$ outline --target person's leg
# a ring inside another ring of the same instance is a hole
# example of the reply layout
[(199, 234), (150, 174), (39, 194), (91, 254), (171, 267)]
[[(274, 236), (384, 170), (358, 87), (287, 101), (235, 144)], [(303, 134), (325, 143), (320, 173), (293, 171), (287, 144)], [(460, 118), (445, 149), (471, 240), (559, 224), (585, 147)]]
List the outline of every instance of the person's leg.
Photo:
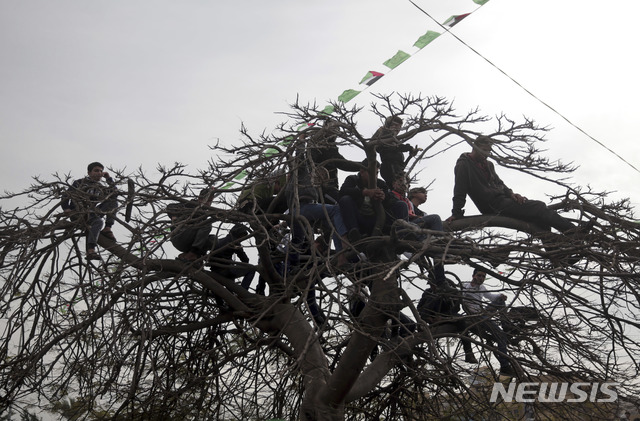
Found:
[(346, 226), (339, 206), (333, 205), (325, 205), (325, 207), (333, 226), (334, 232), (333, 238), (335, 250), (338, 251), (342, 250), (343, 246), (342, 242), (346, 235), (348, 231)]
[(442, 221), (440, 216), (436, 214), (432, 214), (430, 215), (426, 215), (422, 217), (418, 218), (412, 221), (424, 229), (428, 229), (436, 231), (442, 231), (444, 230)]
[[(295, 267), (300, 265), (300, 254), (304, 252), (306, 236), (306, 224), (301, 223), (298, 219), (294, 219), (291, 228), (291, 240), (287, 246), (288, 262), (289, 267)], [(301, 205), (300, 210), (300, 215), (305, 217), (311, 223), (313, 222), (302, 212), (305, 205)]]
[(535, 200), (529, 200), (521, 204), (510, 199), (508, 200), (502, 200), (499, 205), (499, 214), (511, 217), (535, 224), (548, 231), (552, 227), (562, 232), (565, 232), (576, 227), (572, 222), (564, 218), (554, 211), (548, 208), (545, 203)]
[(386, 160), (383, 160), (380, 167), (380, 175), (390, 189), (393, 184), (395, 178), (394, 167), (391, 163)]
[(193, 243), (197, 230), (190, 228), (182, 228), (174, 230), (171, 234), (170, 239), (172, 244), (177, 250), (182, 252), (186, 252), (190, 251), (191, 245)]
[[(389, 207), (385, 209), (385, 225), (384, 232), (389, 232), (392, 225), (397, 219), (407, 221), (409, 220), (408, 205), (404, 202), (399, 200), (392, 203)], [(408, 230), (402, 229), (397, 229), (397, 233), (399, 238), (407, 240), (417, 240), (414, 233), (409, 232)]]
[(319, 306), (316, 299), (316, 291), (315, 286), (311, 286), (307, 294), (306, 300), (311, 314), (313, 318), (318, 326), (322, 326), (326, 321), (326, 317)]
[(366, 304), (363, 300), (359, 298), (355, 298), (355, 299), (349, 301), (349, 310), (354, 317), (358, 317), (364, 308)]
[(315, 222), (320, 221), (324, 223), (331, 223), (332, 227), (335, 231), (333, 238), (336, 252), (342, 249), (342, 237), (346, 235), (348, 231), (341, 214), (340, 207), (333, 205), (311, 204), (303, 204), (300, 208), (300, 215), (305, 217), (312, 224)]
[(388, 219), (392, 223), (394, 220), (399, 219), (407, 221), (409, 220), (408, 205), (404, 201), (398, 200), (391, 204), (391, 205), (387, 212)]
[[(470, 363), (476, 363), (478, 362), (473, 352), (472, 343), (468, 336), (469, 332), (465, 320), (457, 318), (453, 323), (456, 329), (456, 331), (462, 335), (460, 339), (465, 355), (465, 362)], [(457, 314), (453, 317), (459, 317)]]
[(507, 356), (508, 354), (506, 337), (500, 327), (488, 317), (485, 317), (479, 326), (480, 331), (485, 333), (484, 337), (489, 340), (495, 342), (497, 350), (494, 354), (499, 362), (500, 364), (501, 371), (507, 371), (511, 370), (511, 365)]
[[(376, 218), (375, 214), (373, 215), (366, 215), (368, 216), (363, 215), (358, 211), (356, 214), (356, 216), (358, 223), (359, 232), (363, 235), (372, 235), (376, 222)], [(344, 220), (344, 213), (343, 218)]]
[(339, 199), (339, 207), (342, 218), (347, 231), (354, 229), (359, 229), (358, 213), (358, 207), (356, 201), (350, 196), (344, 196)]
[(171, 235), (171, 242), (176, 249), (183, 253), (178, 257), (181, 260), (193, 261), (206, 254), (212, 249), (214, 236), (210, 236), (211, 226), (210, 225), (198, 228), (182, 228), (173, 231)]
[(191, 246), (191, 251), (201, 256), (207, 254), (211, 249), (213, 245), (212, 238), (210, 238), (210, 233), (212, 228), (211, 225), (201, 227), (197, 228)]
[(105, 228), (111, 228), (114, 224), (115, 221), (114, 216), (114, 212), (117, 208), (118, 204), (117, 200), (115, 198), (115, 194), (114, 197), (108, 199), (97, 206), (101, 212), (105, 214), (106, 216)]
[(95, 252), (95, 248), (97, 247), (97, 242), (99, 235), (104, 223), (104, 221), (102, 217), (95, 214), (90, 214), (87, 220), (86, 250), (89, 251)]
[[(443, 231), (443, 224), (440, 216), (436, 214), (426, 215), (412, 221), (423, 229), (428, 229), (436, 231)], [(442, 286), (447, 286), (446, 282), (444, 266), (441, 255), (434, 255), (434, 260), (433, 272), (435, 284), (439, 287)]]

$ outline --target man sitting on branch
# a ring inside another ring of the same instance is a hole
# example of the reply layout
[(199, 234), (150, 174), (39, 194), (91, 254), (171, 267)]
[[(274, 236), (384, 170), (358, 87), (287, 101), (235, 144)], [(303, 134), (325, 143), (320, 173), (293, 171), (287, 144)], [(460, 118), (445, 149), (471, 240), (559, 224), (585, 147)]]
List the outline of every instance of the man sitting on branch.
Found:
[(490, 155), (494, 141), (486, 136), (479, 136), (474, 143), (472, 151), (461, 155), (457, 161), (455, 168), (455, 179), (452, 214), (446, 221), (450, 222), (463, 217), (467, 194), (482, 214), (495, 214), (522, 220), (547, 230), (554, 228), (566, 234), (577, 227), (573, 223), (546, 206), (542, 201), (530, 200), (508, 188), (496, 173), (493, 163), (487, 160)]

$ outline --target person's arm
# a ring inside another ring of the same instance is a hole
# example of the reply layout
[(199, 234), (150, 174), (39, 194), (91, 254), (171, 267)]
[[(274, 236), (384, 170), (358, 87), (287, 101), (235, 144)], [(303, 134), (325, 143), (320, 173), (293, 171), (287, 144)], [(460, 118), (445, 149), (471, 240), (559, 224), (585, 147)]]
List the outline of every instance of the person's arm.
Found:
[(115, 188), (115, 182), (108, 172), (103, 172), (103, 177), (108, 185)]
[(469, 188), (469, 171), (467, 166), (463, 161), (459, 160), (456, 165), (454, 171), (454, 188), (452, 201), (453, 203), (452, 214), (448, 221), (462, 218), (464, 215), (464, 207), (466, 203), (466, 198)]
[(80, 184), (81, 180), (75, 180), (72, 184), (62, 195), (60, 205), (66, 215), (67, 214), (71, 213), (74, 207), (72, 200), (72, 197)]
[(70, 188), (63, 192), (61, 198), (60, 205), (64, 213), (66, 213), (70, 212), (72, 207), (71, 200), (71, 192), (73, 188), (74, 187), (68, 187)]
[(489, 300), (487, 301), (494, 302), (498, 302), (505, 301), (506, 299), (506, 295), (501, 293), (495, 293), (488, 290), (486, 288), (484, 285), (480, 285), (478, 289), (478, 293), (482, 293), (483, 298), (485, 298)]
[(336, 168), (343, 171), (348, 172), (353, 172), (357, 171), (361, 168), (361, 164), (357, 162), (353, 161), (350, 161), (345, 158), (341, 156), (340, 155), (340, 160), (336, 161)]
[(417, 148), (407, 143), (403, 143), (398, 146), (398, 147), (401, 152), (410, 152), (414, 154), (417, 153)]
[(340, 189), (340, 196), (350, 196), (354, 198), (354, 199), (358, 199), (362, 197), (362, 191), (358, 185), (356, 176), (348, 176), (343, 183)]
[(107, 172), (103, 172), (103, 177), (108, 187), (104, 191), (105, 198), (102, 198), (106, 201), (117, 201), (117, 196), (118, 190), (114, 179)]
[(382, 200), (384, 207), (388, 207), (397, 199), (393, 193), (389, 189), (385, 181), (381, 179), (377, 179), (376, 183), (379, 191), (377, 200)]
[(324, 150), (322, 154), (318, 154), (318, 158), (319, 158), (323, 161), (318, 163), (314, 156), (314, 161), (320, 166), (325, 166), (328, 164), (332, 164), (338, 169), (347, 172), (358, 172), (362, 167), (360, 163), (358, 162), (348, 160), (339, 152), (338, 147), (335, 145)]

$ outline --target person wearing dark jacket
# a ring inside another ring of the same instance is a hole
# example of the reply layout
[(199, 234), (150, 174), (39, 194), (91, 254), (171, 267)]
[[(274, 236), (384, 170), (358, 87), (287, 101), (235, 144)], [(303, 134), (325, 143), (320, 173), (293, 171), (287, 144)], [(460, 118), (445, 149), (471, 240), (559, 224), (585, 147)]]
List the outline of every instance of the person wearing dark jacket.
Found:
[(376, 179), (376, 188), (369, 188), (369, 184), (368, 158), (361, 162), (363, 168), (356, 174), (346, 177), (340, 189), (340, 195), (339, 206), (350, 238), (358, 238), (362, 235), (371, 235), (376, 223), (376, 219), (373, 202), (381, 202), (386, 209), (391, 200), (390, 193), (386, 183), (380, 179)]
[(239, 210), (250, 215), (254, 212), (257, 214), (270, 213), (276, 214), (285, 212), (287, 208), (286, 201), (283, 194), (279, 194), (281, 190), (286, 184), (286, 175), (281, 171), (275, 171), (264, 179), (257, 180), (249, 185), (241, 191), (237, 200), (237, 206)]
[(211, 204), (213, 197), (213, 193), (211, 189), (203, 189), (199, 194), (197, 200), (192, 200), (188, 202), (171, 204), (167, 207), (166, 211), (172, 221), (170, 241), (177, 250), (182, 251), (176, 259), (188, 263), (194, 262), (199, 259), (210, 251), (214, 244), (215, 236), (210, 235), (212, 228), (212, 221), (207, 215), (205, 208)]
[[(336, 252), (342, 250), (343, 244), (343, 238), (347, 232), (339, 205), (324, 204), (319, 201), (319, 183), (312, 173), (322, 172), (322, 166), (314, 169), (303, 151), (298, 154), (297, 167), (293, 169), (292, 174), (285, 188), (285, 195), (289, 208), (289, 212), (295, 217), (300, 216), (305, 218), (310, 223), (319, 222), (328, 223), (334, 233), (333, 238)], [(290, 254), (292, 264), (296, 264), (298, 252), (302, 250), (301, 246), (305, 243), (306, 231), (304, 226), (298, 221), (294, 219), (292, 227), (292, 247), (298, 251)], [(312, 239), (307, 237), (307, 244), (312, 243)], [(340, 264), (345, 256), (341, 255)], [(322, 175), (316, 178), (325, 178)]]
[(360, 171), (360, 163), (347, 160), (340, 152), (336, 143), (338, 126), (335, 121), (329, 120), (321, 129), (311, 136), (307, 144), (310, 155), (315, 165), (326, 168), (328, 172), (328, 180), (322, 187), (323, 200), (327, 203), (333, 204), (337, 204), (339, 197), (339, 189), (338, 170), (350, 172)]
[(547, 207), (543, 202), (535, 200), (529, 200), (525, 197), (513, 192), (496, 174), (493, 163), (487, 160), (491, 152), (493, 140), (486, 136), (479, 136), (474, 143), (472, 152), (462, 154), (457, 161), (455, 168), (455, 179), (452, 215), (447, 222), (464, 217), (464, 209), (467, 194), (482, 214), (497, 214), (522, 220), (533, 224), (545, 230), (556, 229), (564, 233), (575, 228), (574, 224)]
[(380, 176), (384, 179), (388, 186), (392, 185), (395, 178), (400, 174), (404, 172), (406, 165), (404, 154), (406, 152), (410, 152), (410, 156), (416, 155), (418, 149), (408, 144), (399, 142), (396, 137), (402, 127), (403, 122), (401, 118), (397, 116), (391, 116), (386, 119), (384, 125), (375, 132), (371, 140), (377, 142), (376, 149), (380, 156), (381, 163), (380, 170)]
[[(432, 285), (430, 289), (426, 290), (423, 294), (418, 304), (417, 308), (421, 318), (430, 325), (432, 329), (445, 324), (453, 325), (455, 329), (455, 333), (466, 335), (468, 331), (468, 327), (465, 321), (459, 313), (461, 305), (458, 299), (450, 295), (443, 295), (437, 289), (437, 285)], [(461, 341), (465, 355), (465, 362), (472, 363), (478, 363), (474, 355), (471, 342), (467, 336), (461, 336)], [(449, 285), (449, 289), (456, 289), (453, 286)], [(450, 281), (445, 281), (448, 285)]]
[[(102, 235), (115, 241), (115, 237), (112, 230), (115, 221), (113, 212), (117, 207), (117, 191), (114, 181), (100, 162), (92, 162), (87, 166), (88, 176), (73, 182), (71, 186), (62, 196), (60, 205), (65, 215), (70, 216), (72, 220), (83, 220), (86, 224), (86, 260), (96, 260), (100, 258), (96, 250), (98, 238)], [(106, 180), (106, 185), (101, 182), (102, 178)]]
[(234, 267), (232, 263), (235, 254), (242, 263), (249, 263), (250, 260), (240, 242), (241, 239), (249, 234), (249, 230), (242, 224), (235, 224), (230, 230), (227, 236), (219, 240), (214, 241), (213, 249), (209, 257), (212, 272), (214, 270), (222, 276), (232, 279), (243, 277), (241, 284), (242, 287), (248, 290), (252, 282), (255, 275), (255, 271), (249, 268), (243, 267)]

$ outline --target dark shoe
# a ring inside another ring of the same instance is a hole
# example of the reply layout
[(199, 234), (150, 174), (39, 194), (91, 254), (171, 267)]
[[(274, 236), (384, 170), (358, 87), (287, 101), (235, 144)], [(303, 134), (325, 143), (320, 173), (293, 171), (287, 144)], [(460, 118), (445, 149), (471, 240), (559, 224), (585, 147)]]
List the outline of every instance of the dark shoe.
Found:
[(87, 252), (86, 256), (86, 260), (99, 260), (101, 259), (99, 254), (96, 252)]
[(176, 260), (180, 261), (186, 264), (193, 264), (195, 263), (194, 267), (198, 268), (202, 267), (203, 263), (204, 262), (198, 261), (200, 257), (196, 253), (190, 252), (186, 252), (188, 253), (181, 253), (177, 258), (176, 256)]
[(99, 234), (113, 241), (116, 241), (116, 239), (112, 231), (111, 230), (107, 231), (103, 230)]

